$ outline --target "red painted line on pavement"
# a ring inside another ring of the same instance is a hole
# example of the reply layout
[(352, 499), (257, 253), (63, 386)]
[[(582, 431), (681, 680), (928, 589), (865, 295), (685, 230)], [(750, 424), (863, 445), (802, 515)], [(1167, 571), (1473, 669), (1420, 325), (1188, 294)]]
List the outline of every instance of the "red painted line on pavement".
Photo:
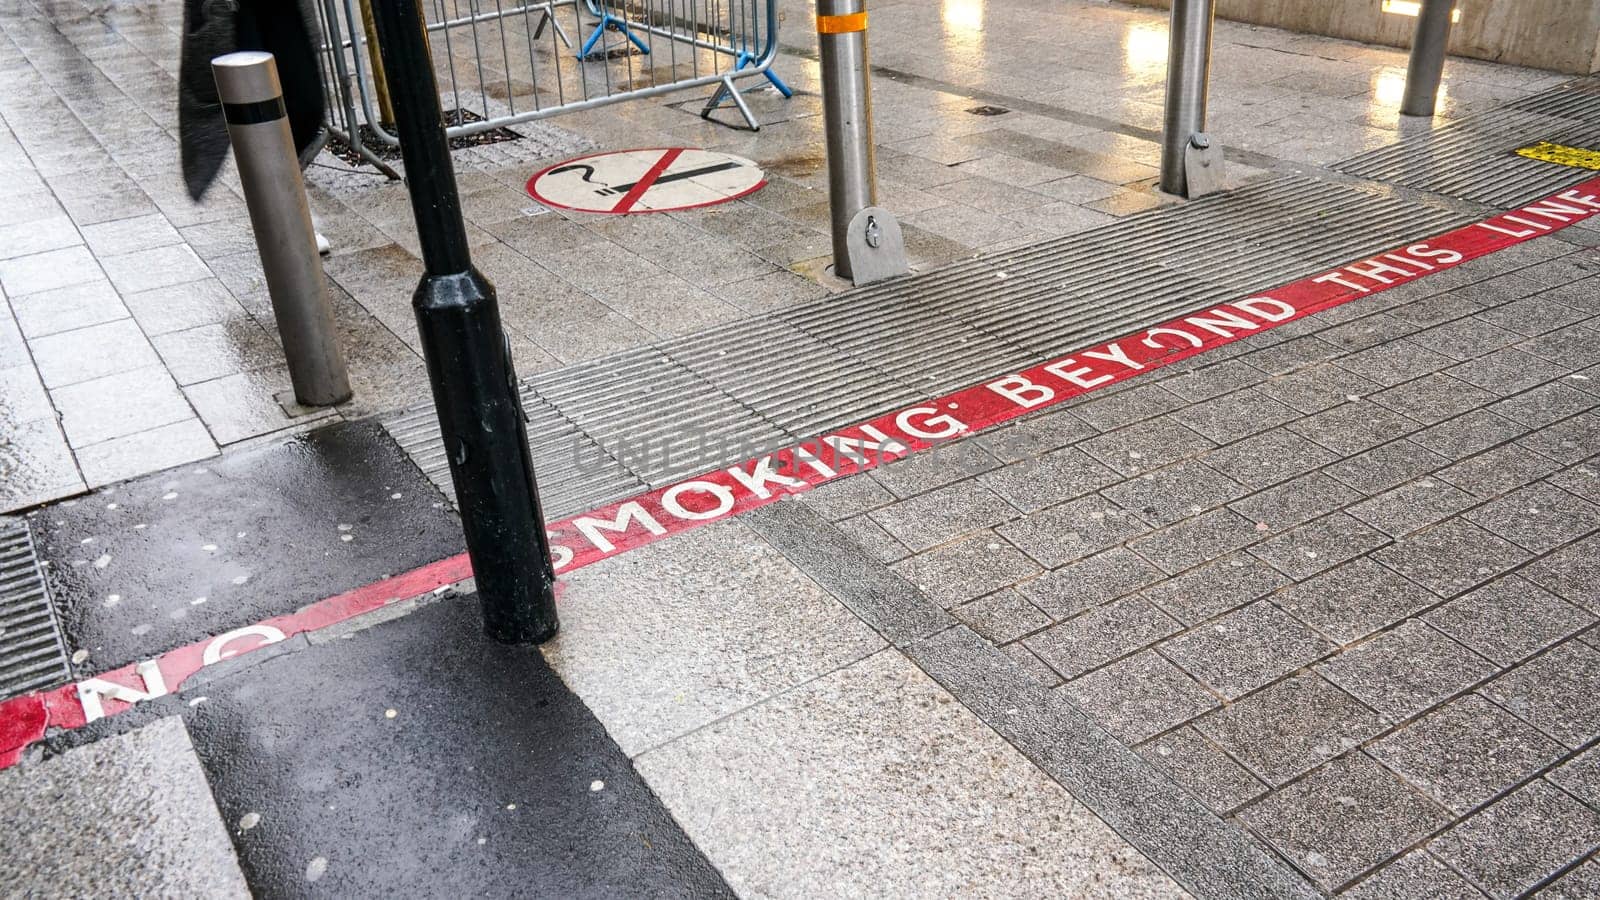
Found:
[(682, 153), (684, 148), (672, 148), (667, 150), (655, 164), (630, 188), (613, 209), (614, 213), (628, 213), (638, 201), (655, 183), (665, 171)]
[[(961, 436), (969, 435), (1240, 339), (1464, 263), (1600, 214), (1599, 177), (1540, 201), (1262, 293), (1183, 316), (1172, 321), (780, 450), (553, 523), (548, 528), (556, 570), (562, 574), (696, 527), (718, 521)], [(43, 738), (49, 728), (75, 728), (148, 699), (177, 691), (187, 679), (204, 667), (464, 579), (472, 573), (465, 553), (314, 603), (298, 611), (238, 629), (83, 681), (0, 702), (0, 769), (13, 764), (27, 746)]]

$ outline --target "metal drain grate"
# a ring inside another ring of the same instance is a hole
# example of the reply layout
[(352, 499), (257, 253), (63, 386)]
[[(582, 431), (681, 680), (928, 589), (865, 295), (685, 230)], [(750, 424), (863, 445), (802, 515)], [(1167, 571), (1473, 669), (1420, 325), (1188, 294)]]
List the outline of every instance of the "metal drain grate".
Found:
[(0, 519), (0, 700), (70, 680), (70, 669), (59, 625), (35, 552), (28, 523), (20, 519)]
[(1540, 140), (1572, 146), (1600, 148), (1600, 79), (1583, 79), (1557, 87), (1335, 164), (1336, 171), (1502, 208), (1512, 208), (1592, 176), (1588, 173), (1546, 162), (1516, 156), (1512, 151)]
[[(1193, 308), (1244, 296), (1477, 218), (1461, 205), (1398, 196), (1394, 187), (1286, 176), (1180, 206), (1158, 208), (1091, 231), (798, 305), (777, 315), (747, 319), (580, 365), (538, 374), (523, 383), (533, 448), (547, 515), (558, 518), (881, 414), (1086, 345), (1155, 324)], [(448, 494), (449, 477), (432, 410), (425, 407), (385, 422), (397, 441)]]

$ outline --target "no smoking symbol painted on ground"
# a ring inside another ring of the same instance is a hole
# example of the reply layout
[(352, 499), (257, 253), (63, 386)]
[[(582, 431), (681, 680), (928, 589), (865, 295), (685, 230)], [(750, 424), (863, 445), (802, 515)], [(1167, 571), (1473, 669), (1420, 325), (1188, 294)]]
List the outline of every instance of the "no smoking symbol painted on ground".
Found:
[(765, 185), (764, 173), (754, 162), (737, 156), (692, 148), (659, 148), (615, 151), (567, 160), (536, 173), (526, 184), (530, 197), (548, 206), (577, 211), (607, 214), (626, 214), (690, 209), (734, 200), (754, 192)]

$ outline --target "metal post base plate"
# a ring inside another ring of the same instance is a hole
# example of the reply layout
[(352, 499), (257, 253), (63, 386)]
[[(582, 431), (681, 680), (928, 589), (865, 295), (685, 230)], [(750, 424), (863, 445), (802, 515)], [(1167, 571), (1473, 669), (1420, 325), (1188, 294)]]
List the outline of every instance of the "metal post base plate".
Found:
[(847, 245), (849, 276), (854, 284), (859, 286), (903, 275), (909, 274), (901, 228), (893, 215), (881, 207), (866, 207), (857, 212), (851, 220), (847, 234)]
[(1185, 175), (1188, 199), (1194, 199), (1223, 189), (1225, 180), (1224, 154), (1221, 146), (1202, 133), (1197, 133), (1191, 136), (1185, 147)]

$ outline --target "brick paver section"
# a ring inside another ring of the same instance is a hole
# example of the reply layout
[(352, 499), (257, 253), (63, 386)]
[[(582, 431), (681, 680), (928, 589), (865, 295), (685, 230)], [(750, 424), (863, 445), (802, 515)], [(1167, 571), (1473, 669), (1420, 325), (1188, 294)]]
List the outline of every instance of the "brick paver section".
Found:
[(1600, 234), (1578, 228), (1468, 264), (1455, 278), (1421, 280), (1241, 342), (971, 441), (937, 463), (898, 463), (805, 497), (894, 568), (1225, 817), (1249, 829), (1327, 891), (1364, 896), (1511, 896), (1554, 881), (1574, 897), (1597, 877), (1587, 857), (1600, 843), (1600, 704), (1600, 385)]

